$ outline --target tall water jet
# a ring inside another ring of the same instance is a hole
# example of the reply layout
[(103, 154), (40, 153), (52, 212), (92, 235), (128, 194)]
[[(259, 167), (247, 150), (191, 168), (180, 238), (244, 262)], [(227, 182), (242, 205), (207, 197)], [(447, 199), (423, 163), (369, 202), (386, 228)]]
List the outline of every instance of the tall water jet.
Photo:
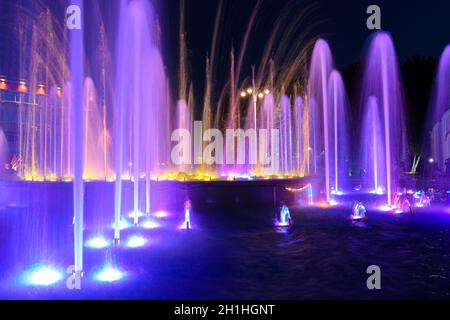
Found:
[(268, 93), (264, 98), (259, 117), (259, 164), (260, 166), (258, 174), (262, 176), (269, 176), (277, 174), (279, 170), (279, 158), (280, 146), (279, 144), (280, 134), (274, 134), (276, 127), (276, 107), (274, 95), (272, 93)]
[(386, 179), (385, 152), (381, 116), (381, 112), (377, 98), (373, 97), (369, 97), (365, 109), (364, 118), (362, 123), (361, 138), (361, 148), (360, 152), (361, 158), (361, 164), (365, 171), (364, 175), (366, 184), (365, 187), (369, 192), (381, 194), (386, 190)]
[[(203, 124), (202, 133), (206, 132), (213, 127), (212, 118), (211, 100), (212, 90), (212, 75), (211, 66), (209, 58), (207, 58), (206, 61), (205, 89), (205, 94), (203, 104), (203, 109), (202, 118)], [(202, 162), (202, 166), (201, 171), (209, 174), (212, 172), (212, 168), (206, 167), (206, 164)], [(207, 146), (207, 142), (203, 142), (203, 150)]]
[(386, 189), (387, 203), (388, 207), (392, 207), (393, 201), (393, 196), (396, 192), (397, 184), (400, 172), (407, 167), (408, 158), (407, 134), (405, 121), (404, 100), (403, 92), (395, 50), (391, 36), (385, 32), (377, 32), (371, 39), (369, 47), (365, 59), (365, 66), (362, 93), (362, 104), (363, 108), (371, 105), (367, 103), (370, 97), (375, 97), (380, 107), (382, 116), (383, 144), (385, 152), (384, 156), (385, 172), (379, 174), (385, 176), (386, 182)]
[(450, 83), (450, 45), (445, 48), (445, 49), (441, 57), (436, 77), (434, 92), (431, 103), (429, 118), (429, 126), (431, 142), (431, 148), (430, 153), (432, 158), (440, 171), (443, 172), (450, 169), (445, 165), (450, 166), (450, 137), (450, 93), (449, 89)]
[(281, 98), (281, 113), (279, 121), (279, 126), (281, 134), (281, 144), (282, 152), (281, 156), (282, 162), (282, 171), (284, 174), (288, 174), (292, 173), (292, 163), (293, 159), (292, 148), (292, 116), (290, 100), (286, 95)]
[(141, 178), (145, 177), (146, 187), (145, 210), (150, 210), (150, 181), (152, 173), (158, 174), (162, 169), (167, 167), (168, 156), (166, 148), (170, 141), (169, 130), (169, 114), (167, 78), (160, 51), (157, 23), (153, 8), (146, 0), (137, 0), (129, 1), (123, 0), (120, 4), (120, 15), (117, 62), (115, 129), (115, 171), (116, 176), (115, 197), (115, 239), (120, 239), (120, 219), (122, 207), (122, 184), (123, 176), (130, 177), (133, 183), (133, 211), (134, 223), (137, 224), (142, 209), (140, 183)]
[[(84, 23), (81, 19), (81, 28), (70, 30), (70, 58), (71, 74), (72, 94), (71, 98), (73, 111), (72, 116), (72, 134), (73, 140), (72, 155), (72, 165), (74, 170), (73, 179), (74, 222), (74, 234), (75, 272), (83, 272), (83, 241), (84, 197), (84, 184), (83, 180), (84, 162), (84, 147), (83, 143), (84, 125), (83, 94), (84, 72), (84, 32), (83, 34)], [(78, 6), (82, 18), (84, 13), (84, 0), (72, 0), (72, 4)]]
[(295, 173), (298, 175), (305, 175), (304, 166), (304, 140), (305, 138), (302, 131), (304, 127), (303, 123), (304, 119), (304, 100), (300, 97), (296, 97), (294, 107), (294, 131), (295, 129), (294, 135), (295, 147), (294, 145), (295, 151)]
[[(175, 128), (178, 129), (188, 131), (192, 136), (193, 132), (192, 130), (193, 112), (193, 90), (192, 86), (189, 86), (189, 77), (187, 65), (187, 49), (185, 25), (185, 0), (180, 0), (179, 41), (179, 59), (178, 82), (179, 80), (178, 89), (178, 99), (176, 113), (176, 120), (174, 124)], [(179, 165), (178, 171), (181, 173), (189, 173), (191, 170), (190, 164), (183, 163)], [(192, 154), (192, 148), (189, 152), (189, 158)]]
[[(189, 103), (189, 101), (180, 100), (177, 104), (176, 121), (176, 128), (183, 130), (191, 134), (193, 133), (192, 122), (193, 116), (192, 103)], [(192, 161), (188, 161), (179, 165), (178, 171), (181, 173), (191, 173), (191, 167), (188, 163)], [(183, 159), (186, 156), (191, 160), (192, 150), (192, 144), (188, 154), (190, 155), (183, 155)]]
[(329, 126), (333, 129), (330, 135), (330, 141), (332, 141), (332, 151), (331, 153), (333, 156), (331, 160), (334, 179), (334, 193), (341, 193), (346, 186), (346, 182), (348, 175), (348, 159), (349, 155), (348, 132), (348, 116), (347, 107), (348, 105), (347, 96), (343, 80), (339, 72), (335, 70), (331, 74), (329, 84), (330, 113), (332, 116), (332, 122)]
[[(21, 163), (17, 174), (22, 178), (29, 180), (42, 181), (46, 179), (54, 180), (55, 176), (55, 139), (59, 130), (53, 119), (59, 108), (59, 90), (55, 90), (56, 86), (61, 84), (68, 79), (67, 52), (67, 38), (60, 25), (56, 20), (50, 9), (44, 8), (36, 16), (28, 14), (18, 17), (21, 22), (18, 26), (17, 31), (18, 41), (22, 44), (17, 48), (19, 60), (18, 68), (21, 80), (18, 86), (10, 89), (19, 93), (17, 101), (18, 109), (17, 125), (18, 135), (18, 157)], [(57, 34), (64, 34), (64, 36), (54, 36)]]
[[(325, 40), (319, 39), (316, 43), (313, 51), (309, 77), (309, 87), (310, 109), (312, 113), (313, 127), (313, 135), (314, 139), (313, 146), (314, 164), (317, 166), (318, 157), (323, 152), (324, 154), (323, 165), (325, 177), (325, 186), (326, 200), (329, 204), (331, 200), (330, 169), (330, 135), (329, 137), (330, 119), (329, 101), (328, 94), (329, 93), (328, 84), (329, 78), (333, 69), (333, 61), (331, 51), (328, 44)], [(319, 168), (315, 167), (315, 174)]]
[(5, 170), (4, 170), (6, 165), (8, 161), (9, 153), (8, 143), (6, 138), (2, 129), (0, 127), (0, 178), (1, 178)]
[(84, 180), (106, 180), (110, 177), (112, 173), (110, 168), (110, 164), (108, 156), (111, 153), (103, 151), (105, 150), (110, 151), (111, 143), (108, 130), (104, 131), (98, 102), (97, 91), (91, 78), (85, 79), (84, 92), (84, 160), (85, 165), (84, 170)]

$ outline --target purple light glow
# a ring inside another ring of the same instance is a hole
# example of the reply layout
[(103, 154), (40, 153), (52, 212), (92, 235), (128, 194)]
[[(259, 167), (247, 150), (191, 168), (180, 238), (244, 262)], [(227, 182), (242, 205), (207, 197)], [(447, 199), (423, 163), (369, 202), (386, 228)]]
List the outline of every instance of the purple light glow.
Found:
[(143, 222), (142, 223), (142, 227), (145, 229), (155, 229), (160, 228), (161, 225), (159, 223), (152, 220), (147, 220)]
[(104, 238), (102, 237), (95, 237), (97, 238), (93, 238), (86, 242), (85, 246), (89, 248), (97, 249), (101, 249), (106, 248), (110, 246), (110, 242)]
[(144, 237), (137, 235), (133, 235), (127, 240), (126, 245), (129, 248), (139, 248), (144, 247), (147, 243), (148, 242)]
[(169, 214), (165, 211), (159, 211), (157, 212), (153, 215), (157, 218), (161, 219), (169, 217)]
[(94, 275), (94, 280), (101, 282), (109, 282), (107, 283), (117, 282), (121, 280), (125, 277), (125, 273), (111, 266), (107, 265), (102, 269)]

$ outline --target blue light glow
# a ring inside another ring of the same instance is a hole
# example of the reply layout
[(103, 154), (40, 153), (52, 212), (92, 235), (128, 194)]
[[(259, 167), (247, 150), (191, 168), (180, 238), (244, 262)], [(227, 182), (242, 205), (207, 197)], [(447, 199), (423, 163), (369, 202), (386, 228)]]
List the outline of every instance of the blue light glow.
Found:
[(287, 206), (283, 206), (281, 209), (279, 219), (276, 223), (276, 226), (281, 227), (288, 227), (291, 225), (291, 221), (292, 222), (289, 208)]
[(45, 287), (53, 285), (59, 282), (63, 279), (63, 275), (61, 271), (51, 266), (37, 265), (30, 270), (25, 273), (24, 280), (24, 284), (32, 286), (45, 286)]
[(134, 235), (135, 236), (131, 236), (126, 243), (126, 246), (129, 248), (139, 248), (145, 246), (145, 245), (147, 242), (148, 241), (144, 238), (140, 236)]
[(90, 240), (86, 242), (86, 247), (96, 249), (102, 249), (110, 246), (110, 242), (104, 238), (102, 237), (95, 237), (97, 238), (90, 239)]
[(160, 224), (156, 222), (151, 220), (147, 220), (142, 223), (142, 227), (145, 229), (156, 229), (160, 227)]
[[(125, 220), (121, 220), (120, 225), (120, 230), (125, 230), (129, 228), (131, 228), (132, 225), (127, 221)], [(114, 229), (115, 229), (115, 223), (112, 223), (111, 228)]]
[(192, 228), (191, 221), (191, 217), (190, 219), (191, 214), (192, 206), (190, 201), (189, 200), (185, 202), (184, 207), (184, 221), (182, 225), (181, 224), (180, 229), (188, 230)]
[(377, 189), (375, 189), (370, 191), (371, 194), (382, 195), (384, 195), (384, 191), (381, 187)]
[[(140, 218), (145, 216), (146, 215), (142, 212), (137, 212), (137, 218)], [(130, 212), (128, 215), (129, 218), (135, 218), (135, 214), (134, 212)]]
[(97, 281), (104, 282), (115, 282), (119, 281), (124, 278), (124, 273), (121, 271), (117, 269), (110, 266), (107, 266), (94, 275), (94, 279)]
[(361, 221), (366, 220), (367, 216), (367, 212), (365, 206), (360, 202), (355, 202), (354, 206), (353, 206), (351, 219), (355, 221)]
[(330, 202), (330, 205), (333, 206), (337, 206), (339, 203), (335, 200), (333, 198)]
[(157, 218), (166, 218), (170, 215), (167, 212), (163, 211), (159, 211), (157, 212), (153, 215)]

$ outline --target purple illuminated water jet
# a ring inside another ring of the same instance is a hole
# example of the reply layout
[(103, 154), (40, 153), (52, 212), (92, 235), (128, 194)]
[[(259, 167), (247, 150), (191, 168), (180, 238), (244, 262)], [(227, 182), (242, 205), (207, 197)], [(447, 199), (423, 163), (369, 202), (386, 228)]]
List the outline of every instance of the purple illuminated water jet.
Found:
[[(309, 89), (310, 109), (313, 116), (312, 120), (313, 140), (313, 144), (312, 148), (314, 167), (314, 173), (317, 174), (318, 165), (319, 161), (323, 166), (325, 178), (325, 186), (326, 200), (329, 204), (331, 200), (330, 169), (330, 138), (329, 133), (331, 121), (331, 115), (329, 107), (329, 95), (328, 82), (333, 69), (333, 61), (331, 51), (327, 42), (321, 39), (317, 41), (313, 51), (309, 77)], [(323, 151), (324, 159), (319, 159)]]
[(330, 160), (334, 179), (334, 192), (337, 194), (341, 193), (347, 186), (348, 174), (349, 149), (348, 124), (348, 105), (347, 96), (343, 80), (339, 72), (337, 71), (333, 71), (330, 76), (329, 85), (329, 93), (332, 121), (330, 124), (332, 131), (330, 134), (330, 140), (332, 143), (332, 147), (330, 146), (332, 157)]
[(433, 99), (431, 105), (429, 120), (429, 124), (431, 139), (431, 159), (433, 159), (438, 169), (442, 172), (446, 172), (446, 170), (450, 170), (450, 153), (450, 93), (449, 89), (450, 81), (450, 45), (445, 48), (445, 49), (441, 57), (437, 73)]
[[(151, 175), (160, 173), (168, 169), (168, 146), (170, 146), (170, 111), (168, 93), (167, 80), (159, 46), (158, 32), (155, 15), (152, 6), (144, 0), (134, 0), (130, 2), (124, 1), (120, 2), (120, 31), (118, 40), (117, 85), (116, 115), (115, 122), (116, 129), (115, 136), (116, 186), (115, 202), (116, 240), (120, 235), (120, 219), (122, 207), (122, 181), (124, 176), (129, 177), (133, 182), (133, 201), (134, 223), (138, 223), (140, 211), (150, 211), (150, 189)], [(142, 207), (140, 181), (145, 176), (145, 206)]]
[(365, 171), (366, 190), (375, 193), (382, 193), (386, 188), (386, 176), (385, 147), (384, 149), (381, 115), (377, 98), (372, 96), (368, 98), (364, 116), (361, 138), (361, 149), (360, 154), (362, 158), (361, 162)]
[[(72, 117), (72, 130), (73, 144), (72, 148), (73, 186), (74, 218), (74, 234), (75, 272), (83, 272), (83, 239), (84, 217), (84, 183), (83, 179), (84, 169), (84, 120), (83, 90), (84, 76), (84, 39), (83, 28), (80, 30), (75, 29), (70, 31), (71, 43), (70, 49), (72, 96), (72, 106), (73, 110)], [(73, 0), (71, 4), (78, 5), (83, 14), (84, 0)]]
[[(382, 124), (381, 128), (382, 132), (382, 148), (376, 148), (376, 152), (380, 153), (384, 149), (384, 168), (378, 168), (376, 176), (385, 178), (386, 201), (390, 208), (393, 204), (393, 197), (396, 193), (400, 173), (405, 172), (408, 160), (407, 132), (405, 120), (404, 101), (404, 97), (394, 45), (391, 36), (385, 32), (378, 32), (371, 39), (365, 59), (365, 67), (362, 91), (362, 107), (366, 116), (371, 113), (367, 108), (373, 108), (375, 101), (378, 105), (382, 120)], [(368, 144), (372, 145), (374, 141), (364, 141), (363, 144)], [(373, 101), (369, 103), (369, 98)]]

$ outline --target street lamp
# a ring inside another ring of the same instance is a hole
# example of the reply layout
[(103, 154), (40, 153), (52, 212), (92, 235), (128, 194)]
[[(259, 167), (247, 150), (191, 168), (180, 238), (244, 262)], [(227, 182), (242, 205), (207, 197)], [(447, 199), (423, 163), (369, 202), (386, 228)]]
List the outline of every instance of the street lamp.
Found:
[[(250, 97), (252, 98), (253, 106), (254, 136), (255, 146), (255, 155), (257, 156), (258, 149), (257, 118), (257, 104), (258, 98), (262, 100), (265, 96), (270, 94), (270, 90), (266, 88), (257, 88), (256, 86), (255, 75), (255, 67), (252, 67), (252, 87), (250, 87), (245, 90), (241, 91), (241, 97), (244, 98)], [(255, 166), (256, 168), (256, 163)]]

